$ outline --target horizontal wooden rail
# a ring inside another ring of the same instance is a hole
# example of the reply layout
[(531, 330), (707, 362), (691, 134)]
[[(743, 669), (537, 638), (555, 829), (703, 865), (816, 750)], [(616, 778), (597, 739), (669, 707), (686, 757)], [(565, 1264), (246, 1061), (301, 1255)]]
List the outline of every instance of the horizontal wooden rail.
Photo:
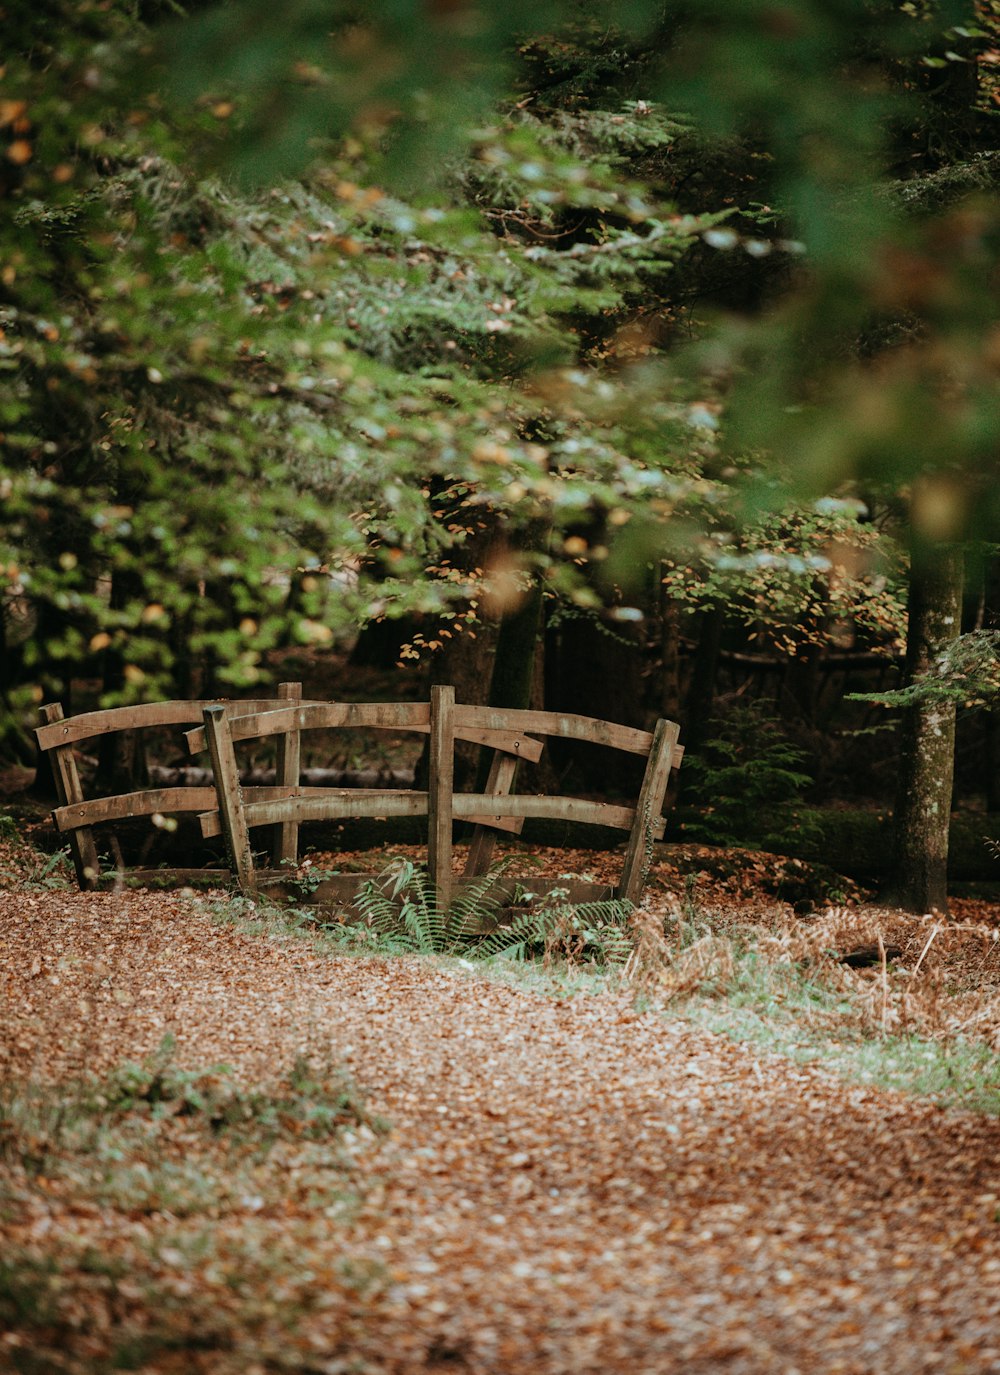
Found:
[(64, 832), (106, 821), (165, 813), (202, 811), (215, 805), (216, 795), (214, 787), (177, 787), (146, 790), (96, 799), (57, 808), (52, 813), (57, 829)]
[(557, 712), (456, 705), (454, 709), (455, 732), (472, 728), (494, 731), (515, 731), (576, 740), (646, 756), (652, 748), (653, 736), (650, 732), (586, 716)]
[(275, 698), (251, 700), (167, 701), (89, 712), (36, 728), (35, 735), (39, 748), (44, 750), (122, 731), (162, 726), (184, 725), (202, 722), (205, 706), (222, 704), (228, 715), (265, 711), (274, 704)]
[[(294, 795), (252, 800), (253, 789), (244, 789), (247, 826), (254, 827), (294, 820), (300, 823), (347, 819), (427, 815), (428, 793), (408, 790), (301, 789)], [(454, 794), (451, 811), (454, 818), (517, 833), (526, 819), (551, 819), (630, 830), (634, 822), (636, 809), (582, 799), (536, 795)], [(199, 819), (203, 836), (208, 838), (222, 834), (218, 809), (204, 811)], [(654, 838), (662, 838), (665, 823), (661, 820), (653, 826)], [(211, 801), (215, 801), (214, 792), (209, 790)], [(279, 793), (284, 790), (259, 790)]]
[[(348, 819), (427, 815), (428, 793), (409, 790), (363, 789), (299, 789), (290, 794), (288, 789), (242, 789), (245, 799), (244, 810), (248, 828), (294, 821), (298, 823)], [(223, 834), (220, 812), (211, 805), (217, 801), (214, 790), (208, 790), (210, 808), (198, 817), (203, 837), (209, 838)], [(524, 818), (515, 816), (495, 817), (480, 810), (468, 818), (482, 824), (487, 824), (517, 835), (523, 827)], [(493, 804), (493, 798), (483, 798), (482, 802)]]
[[(196, 786), (152, 789), (100, 798), (56, 808), (52, 814), (58, 831), (65, 832), (104, 822), (158, 814), (203, 813), (217, 807), (217, 793), (214, 787)], [(263, 785), (242, 789), (248, 801), (259, 803), (288, 796), (291, 790), (283, 786)]]
[(630, 830), (635, 820), (635, 808), (626, 807), (571, 797), (514, 794), (502, 796), (467, 794), (455, 794), (453, 800), (453, 814), (456, 819), (479, 821), (483, 817), (488, 825), (499, 826), (506, 817), (558, 820), (625, 830)]
[[(475, 706), (455, 705), (456, 735), (474, 726), (486, 730), (516, 730), (544, 736), (578, 740), (648, 757), (655, 735), (640, 729), (581, 715), (537, 710), (505, 709)], [(673, 751), (672, 768), (680, 767), (684, 751), (678, 744)]]
[[(303, 706), (256, 711), (245, 714), (229, 713), (233, 742), (314, 729), (385, 729), (407, 731), (425, 735), (430, 733), (430, 709), (428, 703), (314, 703)], [(456, 730), (456, 737), (535, 762), (541, 757), (543, 745), (518, 729), (494, 729), (475, 722)], [(184, 733), (191, 754), (202, 752), (207, 746), (204, 726)]]

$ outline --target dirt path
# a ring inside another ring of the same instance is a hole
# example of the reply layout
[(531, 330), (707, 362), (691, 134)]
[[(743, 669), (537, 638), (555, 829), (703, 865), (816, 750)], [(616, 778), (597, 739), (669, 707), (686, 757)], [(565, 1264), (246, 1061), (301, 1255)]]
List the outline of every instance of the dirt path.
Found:
[[(315, 1372), (370, 1371), (745, 1373), (1000, 1372), (1000, 1122), (939, 1111), (887, 1092), (840, 1084), (820, 1072), (772, 1059), (607, 996), (557, 1001), (415, 960), (331, 959), (212, 923), (174, 898), (0, 894), (0, 1074), (63, 1076), (152, 1053), (168, 1030), (176, 1036), (180, 1063), (195, 1067), (225, 1060), (250, 1082), (303, 1053), (345, 1063), (395, 1129), (386, 1141), (358, 1143), (358, 1172), (368, 1191), (360, 1211), (330, 1244), (378, 1267), (364, 1301), (312, 1305), (298, 1337), (315, 1353)], [(307, 1223), (321, 1252), (323, 1215)], [(323, 1279), (313, 1254), (301, 1263)]]

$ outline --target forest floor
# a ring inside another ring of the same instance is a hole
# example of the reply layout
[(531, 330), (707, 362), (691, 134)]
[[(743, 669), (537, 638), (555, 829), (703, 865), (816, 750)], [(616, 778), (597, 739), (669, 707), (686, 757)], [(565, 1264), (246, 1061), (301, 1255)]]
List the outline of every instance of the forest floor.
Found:
[[(0, 1370), (93, 1375), (113, 1369), (253, 1375), (418, 1372), (729, 1372), (734, 1375), (1000, 1372), (1000, 1102), (996, 1050), (998, 909), (962, 910), (951, 924), (847, 905), (800, 918), (739, 876), (658, 863), (626, 973), (550, 956), (545, 967), (486, 967), (471, 960), (347, 953), (338, 937), (222, 897), (129, 892), (83, 895), (61, 885), (44, 864), (28, 872), (20, 856), (0, 890)], [(854, 970), (839, 957), (871, 943), (899, 953)], [(882, 1087), (894, 1064), (910, 1091)], [(906, 1079), (918, 1059), (938, 1080)]]

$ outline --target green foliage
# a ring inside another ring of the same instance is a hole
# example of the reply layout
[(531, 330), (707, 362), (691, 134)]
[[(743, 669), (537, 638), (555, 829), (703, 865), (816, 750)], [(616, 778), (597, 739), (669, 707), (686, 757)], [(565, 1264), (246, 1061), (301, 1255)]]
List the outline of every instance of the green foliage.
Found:
[(977, 25), (957, 2), (934, 11), (796, 0), (781, 14), (717, 3), (667, 14), (659, 0), (631, 0), (610, 18), (593, 0), (474, 7), (474, 23), (427, 7), (211, 5), (161, 24), (161, 7), (86, 8), (55, 0), (39, 19), (19, 14), (9, 36), (1, 179), (13, 211), (0, 228), (0, 368), (10, 383), (0, 401), (0, 595), (9, 654), (0, 710), (12, 717), (81, 676), (101, 680), (104, 703), (256, 684), (276, 647), (335, 644), (372, 615), (423, 614), (432, 646), (466, 633), (494, 588), (472, 549), (480, 533), (541, 522), (552, 534), (512, 571), (580, 607), (635, 598), (662, 559), (675, 596), (705, 605), (723, 598), (782, 646), (856, 620), (862, 635), (892, 641), (899, 629), (898, 558), (877, 531), (814, 506), (860, 480), (928, 539), (981, 535), (997, 519), (997, 384), (987, 280), (1000, 244), (988, 121), (990, 20)]
[[(344, 1227), (360, 1201), (355, 1185), (357, 1153), (387, 1130), (340, 1069), (300, 1060), (261, 1083), (241, 1084), (223, 1067), (188, 1072), (179, 1066), (167, 1041), (150, 1059), (80, 1083), (8, 1082), (0, 1090), (0, 1200), (6, 1217), (31, 1215), (55, 1196), (101, 1222), (100, 1239), (89, 1228), (62, 1230), (58, 1239), (24, 1236), (6, 1246), (0, 1261), (0, 1324), (20, 1341), (9, 1345), (17, 1369), (102, 1371), (197, 1361), (205, 1350), (241, 1353), (264, 1350), (271, 1330), (283, 1340), (315, 1296), (342, 1285), (354, 1294), (378, 1278), (377, 1266), (350, 1255)], [(304, 1237), (319, 1216), (332, 1248), (320, 1282), (302, 1268)], [(114, 1314), (107, 1326), (94, 1321), (81, 1333), (81, 1314)], [(281, 1296), (280, 1316), (272, 1328), (276, 1294)]]
[(489, 873), (463, 886), (444, 913), (437, 907), (426, 870), (406, 859), (396, 859), (380, 876), (365, 883), (354, 902), (357, 910), (381, 948), (408, 953), (462, 955), (477, 959), (499, 958), (521, 960), (534, 956), (575, 960), (585, 957), (600, 962), (625, 961), (631, 948), (627, 927), (632, 904), (614, 901), (570, 905), (566, 900), (568, 889), (554, 889), (539, 898), (521, 883), (512, 883), (507, 876), (508, 864), (495, 865)]
[(407, 859), (400, 858), (391, 862), (381, 874), (363, 885), (355, 900), (355, 906), (363, 921), (382, 946), (395, 950), (423, 954), (481, 953), (484, 940), (484, 928), (494, 922), (507, 897), (507, 888), (502, 882), (507, 865), (494, 866), (487, 874), (465, 886), (454, 896), (446, 911), (440, 910), (427, 870)]
[(888, 707), (903, 708), (949, 703), (968, 708), (983, 708), (991, 706), (1000, 696), (1000, 631), (977, 630), (958, 637), (939, 655), (932, 666), (904, 688), (876, 693), (850, 694), (847, 700), (869, 701)]
[(218, 1065), (199, 1071), (177, 1067), (175, 1039), (167, 1035), (155, 1054), (140, 1062), (126, 1062), (103, 1080), (90, 1079), (58, 1092), (37, 1086), (8, 1085), (0, 1096), (0, 1157), (36, 1175), (57, 1167), (62, 1152), (86, 1152), (105, 1162), (117, 1159), (128, 1143), (152, 1139), (177, 1119), (189, 1119), (189, 1127), (212, 1138), (226, 1132), (257, 1152), (268, 1152), (280, 1139), (332, 1140), (345, 1126), (363, 1124), (376, 1131), (385, 1129), (380, 1120), (367, 1113), (360, 1095), (343, 1074), (319, 1071), (305, 1059), (297, 1059), (277, 1088), (244, 1088), (237, 1083), (229, 1066)]
[(809, 645), (839, 642), (845, 635), (857, 645), (871, 644), (887, 654), (901, 652), (906, 620), (904, 558), (900, 547), (868, 518), (869, 512), (859, 500), (823, 498), (807, 505), (786, 505), (780, 512), (766, 511), (747, 516), (724, 500), (716, 505), (708, 534), (687, 552), (684, 562), (670, 558), (663, 565), (663, 584), (670, 596), (682, 605), (698, 608), (722, 606), (750, 629), (750, 639), (762, 647), (790, 657)]
[[(639, 456), (616, 414), (584, 416), (575, 379), (569, 407), (551, 406), (528, 384), (539, 366), (572, 365), (665, 280), (720, 215), (676, 215), (656, 184), (636, 177), (637, 159), (668, 147), (678, 129), (655, 109), (566, 115), (552, 127), (526, 113), (477, 132), (455, 125), (468, 151), (437, 192), (404, 200), (374, 184), (383, 139), (370, 131), (329, 147), (306, 180), (247, 193), (205, 177), (190, 158), (208, 126), (227, 127), (227, 101), (188, 111), (141, 99), (125, 77), (146, 32), (119, 12), (76, 27), (73, 7), (57, 8), (42, 64), (28, 48), (8, 69), (14, 124), (25, 121), (30, 158), (7, 167), (15, 213), (2, 229), (6, 274), (0, 299), (0, 365), (12, 378), (0, 416), (7, 456), (0, 461), (5, 518), (0, 560), (13, 707), (61, 693), (73, 674), (103, 675), (105, 704), (198, 690), (202, 673), (238, 689), (262, 679), (269, 650), (285, 643), (328, 644), (372, 613), (414, 610), (467, 625), (483, 588), (462, 567), (462, 547), (487, 511), (566, 524), (592, 509), (618, 507), (643, 473), (644, 492), (668, 486), (661, 430)], [(252, 54), (234, 45), (234, 60), (267, 63), (268, 43), (297, 42), (294, 22), (279, 36), (266, 24)], [(62, 87), (100, 90), (74, 113), (51, 86), (56, 68)], [(664, 410), (682, 451), (687, 427)], [(571, 588), (576, 565), (559, 561), (561, 584)], [(564, 226), (576, 214), (588, 220), (580, 235)], [(186, 20), (177, 32), (199, 32), (200, 20)], [(535, 442), (542, 419), (551, 445)]]
[(547, 963), (554, 960), (574, 964), (583, 961), (598, 965), (625, 963), (632, 951), (633, 945), (629, 925), (634, 909), (630, 903), (618, 899), (574, 904), (565, 901), (568, 890), (559, 888), (549, 891), (537, 905), (524, 912), (515, 911), (509, 926), (499, 928), (482, 943), (481, 952), (484, 956), (508, 960), (521, 961), (541, 956)]
[(699, 753), (685, 759), (685, 783), (691, 786), (685, 797), (699, 810), (697, 818), (686, 824), (685, 834), (723, 846), (754, 841), (766, 849), (781, 850), (790, 832), (798, 832), (799, 842), (807, 840), (808, 818), (795, 804), (813, 780), (799, 767), (807, 756), (784, 736), (780, 723), (756, 705), (732, 709), (719, 723), (719, 732), (707, 740)]

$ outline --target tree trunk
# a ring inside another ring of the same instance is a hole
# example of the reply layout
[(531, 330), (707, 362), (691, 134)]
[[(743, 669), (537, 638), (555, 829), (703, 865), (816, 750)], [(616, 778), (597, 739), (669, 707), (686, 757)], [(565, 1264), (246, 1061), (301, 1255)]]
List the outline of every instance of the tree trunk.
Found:
[(681, 709), (680, 667), (682, 606), (678, 600), (670, 596), (661, 583), (659, 591), (660, 615), (660, 678), (658, 700), (659, 715), (675, 721), (679, 720)]
[(689, 751), (696, 752), (706, 738), (708, 723), (713, 713), (725, 616), (721, 606), (704, 611), (699, 618), (698, 636), (682, 722), (682, 736)]
[[(491, 666), (496, 664), (498, 632), (496, 623), (484, 619), (476, 625), (474, 631), (456, 634), (434, 658), (431, 665), (431, 680), (434, 685), (454, 685), (457, 703), (472, 705), (486, 705)], [(454, 786), (456, 791), (471, 791), (476, 780), (481, 747), (473, 743), (456, 740), (455, 745), (455, 763)]]
[[(645, 724), (642, 702), (642, 645), (634, 626), (603, 623), (597, 616), (586, 614), (567, 617), (560, 622), (547, 672), (547, 699), (551, 708), (640, 727)], [(582, 751), (576, 743), (554, 739), (549, 741), (549, 754), (560, 773), (570, 767), (573, 788), (603, 792), (611, 789), (634, 795), (641, 780), (635, 757), (606, 747), (589, 745)]]
[[(148, 773), (141, 732), (132, 730), (116, 732), (102, 736), (97, 747), (98, 763), (94, 784), (97, 795), (110, 795), (140, 790), (148, 784)], [(121, 611), (133, 600), (143, 596), (143, 581), (134, 573), (117, 568), (112, 573), (110, 599), (111, 610)], [(125, 661), (119, 649), (109, 648), (104, 652), (103, 691), (105, 695), (121, 692), (125, 684)]]
[[(894, 816), (892, 854), (886, 897), (897, 905), (914, 912), (947, 911), (947, 864), (953, 778), (956, 710), (954, 704), (932, 702), (906, 707), (901, 725), (900, 768)], [(907, 686), (932, 666), (938, 655), (959, 636), (962, 602), (963, 562), (961, 553), (950, 547), (912, 553), (905, 679)]]
[[(993, 706), (984, 713), (985, 748), (983, 754), (983, 763), (985, 771), (984, 786), (987, 810), (991, 812), (1000, 812), (1000, 706)], [(1000, 558), (995, 557), (989, 560), (984, 581), (982, 628), (1000, 631)]]

